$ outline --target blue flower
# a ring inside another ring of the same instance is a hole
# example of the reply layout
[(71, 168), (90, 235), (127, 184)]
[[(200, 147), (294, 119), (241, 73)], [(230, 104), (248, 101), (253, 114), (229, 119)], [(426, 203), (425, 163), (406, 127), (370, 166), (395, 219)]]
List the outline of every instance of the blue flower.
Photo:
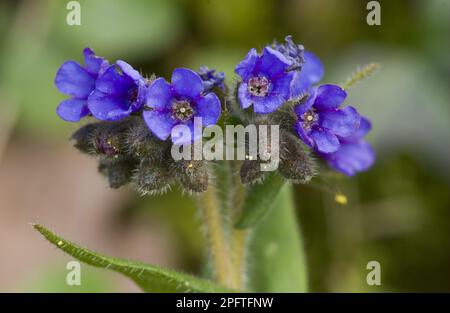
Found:
[(291, 35), (285, 37), (285, 44), (274, 43), (274, 48), (290, 60), (292, 64), (288, 70), (294, 70), (294, 75), (291, 86), (291, 98), (297, 98), (299, 97), (312, 86), (320, 81), (324, 74), (324, 69), (320, 60), (316, 55), (309, 51), (305, 51), (303, 46), (294, 43)]
[(309, 51), (304, 51), (303, 56), (304, 62), (302, 66), (301, 71), (295, 71), (293, 79), (291, 86), (291, 98), (297, 98), (301, 96), (310, 88), (315, 84), (319, 82), (323, 78), (324, 72), (324, 68), (320, 60), (316, 55)]
[(371, 167), (375, 160), (375, 153), (370, 144), (366, 142), (363, 138), (371, 129), (371, 122), (366, 118), (362, 116), (359, 128), (353, 135), (342, 140), (340, 149), (334, 153), (322, 155), (328, 162), (329, 166), (342, 173), (349, 176), (352, 176), (359, 172), (364, 171)]
[(290, 88), (294, 73), (288, 71), (292, 64), (291, 60), (278, 51), (266, 46), (260, 56), (255, 49), (251, 49), (244, 60), (236, 66), (235, 71), (242, 79), (238, 89), (238, 97), (242, 108), (249, 108), (252, 104), (255, 113), (265, 114), (273, 112), (289, 99), (290, 95)]
[(344, 102), (347, 93), (340, 87), (336, 85), (323, 85), (311, 89), (310, 94), (306, 99), (305, 103), (297, 105), (294, 109), (298, 119), (295, 127), (298, 135), (304, 143), (321, 153), (331, 153), (335, 152), (339, 149), (341, 140), (352, 135), (359, 127), (361, 117), (354, 107), (348, 106), (342, 109), (337, 108)]
[(291, 67), (287, 70), (301, 70), (302, 66), (304, 62), (304, 49), (303, 45), (299, 45), (294, 43), (291, 35), (285, 36), (285, 44), (274, 43), (273, 47), (291, 61)]
[(102, 73), (108, 65), (108, 61), (100, 57), (96, 56), (93, 50), (89, 48), (85, 48), (83, 51), (85, 63), (84, 67), (74, 61), (68, 61), (62, 64), (57, 73), (55, 79), (55, 84), (59, 91), (63, 93), (71, 96), (71, 98), (61, 102), (57, 108), (57, 113), (63, 120), (71, 122), (77, 122), (82, 118), (86, 116), (90, 113), (87, 103), (87, 99), (95, 87), (95, 81)]
[[(194, 117), (202, 117), (202, 126), (208, 126), (216, 123), (221, 115), (221, 106), (220, 101), (215, 93), (205, 93), (205, 87), (200, 76), (192, 70), (183, 68), (174, 69), (170, 85), (164, 78), (157, 78), (148, 88), (146, 106), (151, 109), (143, 111), (143, 117), (150, 131), (157, 137), (162, 140), (166, 140), (171, 135), (171, 131), (174, 126), (181, 124), (188, 126), (191, 131), (191, 135), (194, 136)], [(179, 138), (172, 138), (172, 141), (177, 144), (183, 144)], [(191, 142), (198, 138), (191, 137)]]
[(214, 87), (218, 87), (219, 88), (223, 91), (225, 91), (225, 84), (224, 86), (225, 74), (222, 72), (217, 72), (213, 69), (209, 69), (209, 68), (205, 66), (201, 66), (197, 72), (197, 73), (201, 78), (203, 82), (204, 86), (204, 92), (206, 92), (211, 91)]
[(88, 96), (88, 105), (89, 109), (95, 118), (102, 120), (112, 121), (121, 119), (128, 116), (132, 113), (139, 111), (144, 105), (146, 94), (146, 81), (141, 75), (126, 62), (119, 60), (116, 64), (110, 65), (98, 79), (95, 84), (95, 90)]

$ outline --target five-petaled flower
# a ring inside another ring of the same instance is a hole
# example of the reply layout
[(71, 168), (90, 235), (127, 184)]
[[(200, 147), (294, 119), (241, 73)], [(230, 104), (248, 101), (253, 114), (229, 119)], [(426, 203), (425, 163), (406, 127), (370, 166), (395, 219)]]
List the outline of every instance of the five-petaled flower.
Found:
[(359, 172), (364, 171), (371, 167), (375, 160), (375, 153), (370, 144), (366, 142), (363, 138), (371, 129), (371, 123), (367, 118), (361, 117), (360, 125), (357, 131), (352, 135), (341, 140), (341, 146), (337, 152), (321, 155), (328, 163), (330, 167), (348, 176), (352, 176)]
[[(166, 140), (171, 134), (172, 129), (177, 125), (182, 124), (188, 126), (191, 131), (191, 141), (198, 139), (193, 136), (198, 133), (194, 131), (194, 117), (202, 117), (202, 126), (208, 126), (216, 123), (221, 115), (221, 106), (220, 101), (215, 93), (205, 93), (204, 85), (200, 76), (192, 70), (183, 68), (178, 68), (173, 71), (171, 85), (163, 78), (156, 79), (148, 88), (146, 106), (151, 110), (144, 110), (143, 117), (148, 127), (155, 136), (162, 140)], [(182, 139), (172, 137), (172, 141), (177, 144), (183, 144)]]
[(57, 113), (63, 120), (71, 122), (77, 122), (82, 118), (86, 116), (90, 113), (87, 103), (88, 97), (95, 88), (95, 84), (96, 80), (103, 72), (108, 65), (108, 61), (100, 57), (96, 56), (93, 50), (89, 48), (85, 48), (83, 51), (85, 63), (84, 67), (74, 61), (68, 61), (62, 64), (57, 73), (55, 79), (55, 84), (59, 91), (72, 97), (61, 102), (57, 108)]
[(331, 153), (336, 152), (339, 148), (343, 139), (352, 135), (359, 127), (361, 117), (354, 107), (348, 106), (342, 109), (337, 108), (344, 102), (347, 93), (340, 87), (336, 85), (320, 85), (322, 86), (312, 88), (305, 102), (296, 106), (294, 109), (298, 119), (295, 126), (298, 135), (303, 142), (320, 153)]
[(112, 121), (121, 119), (131, 114), (140, 110), (144, 105), (146, 94), (146, 82), (139, 72), (134, 69), (126, 62), (119, 60), (116, 64), (110, 65), (98, 79), (95, 84), (95, 90), (88, 96), (88, 107), (94, 117), (100, 120)]
[(242, 108), (247, 108), (253, 105), (254, 113), (265, 114), (270, 113), (276, 110), (284, 103), (289, 100), (291, 85), (294, 73), (289, 70), (293, 62), (280, 52), (269, 47), (265, 47), (261, 55), (258, 55), (256, 49), (251, 49), (248, 53), (245, 59), (236, 66), (235, 71), (242, 79), (238, 89), (238, 97)]

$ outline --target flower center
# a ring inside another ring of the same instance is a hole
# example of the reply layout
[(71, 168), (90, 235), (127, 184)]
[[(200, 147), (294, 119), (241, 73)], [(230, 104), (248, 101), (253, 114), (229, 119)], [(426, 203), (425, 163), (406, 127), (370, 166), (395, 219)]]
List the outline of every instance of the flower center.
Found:
[(128, 92), (128, 99), (129, 103), (133, 103), (137, 101), (138, 95), (138, 87), (135, 87), (131, 88)]
[(261, 97), (265, 96), (268, 94), (270, 85), (270, 81), (265, 77), (261, 76), (257, 76), (249, 79), (248, 84), (248, 90), (251, 95)]
[(303, 128), (306, 130), (310, 131), (312, 127), (318, 120), (318, 115), (312, 108), (302, 115), (303, 123)]
[(194, 110), (189, 102), (185, 100), (180, 100), (182, 101), (175, 101), (172, 105), (172, 115), (177, 119), (181, 121), (187, 121), (187, 120), (191, 119), (194, 114)]

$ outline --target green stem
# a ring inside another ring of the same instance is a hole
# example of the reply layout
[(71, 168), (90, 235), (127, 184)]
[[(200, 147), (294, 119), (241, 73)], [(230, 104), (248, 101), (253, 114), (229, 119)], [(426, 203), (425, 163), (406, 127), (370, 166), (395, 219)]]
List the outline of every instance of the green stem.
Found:
[(247, 245), (250, 229), (237, 229), (233, 227), (237, 220), (241, 216), (242, 208), (246, 194), (245, 188), (242, 184), (238, 175), (234, 175), (233, 194), (233, 198), (231, 202), (232, 207), (230, 211), (233, 212), (231, 230), (231, 264), (233, 268), (234, 277), (233, 278), (233, 288), (244, 291), (246, 282), (246, 273)]
[(370, 76), (379, 69), (379, 64), (377, 63), (369, 63), (352, 74), (352, 75), (342, 86), (343, 89), (348, 89), (356, 84), (362, 80)]
[(224, 225), (220, 210), (220, 206), (215, 188), (211, 186), (207, 190), (199, 195), (198, 198), (199, 207), (201, 211), (205, 227), (206, 227), (206, 235), (210, 252), (216, 281), (227, 287), (232, 287), (232, 279), (229, 249), (227, 244), (223, 226)]

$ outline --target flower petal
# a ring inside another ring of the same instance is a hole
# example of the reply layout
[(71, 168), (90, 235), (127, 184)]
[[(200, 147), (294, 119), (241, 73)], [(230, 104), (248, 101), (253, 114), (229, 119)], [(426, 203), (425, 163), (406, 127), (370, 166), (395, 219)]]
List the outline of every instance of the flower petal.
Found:
[(342, 145), (340, 149), (336, 152), (326, 156), (329, 165), (336, 170), (341, 172), (346, 175), (352, 176), (359, 172), (364, 171), (371, 167), (375, 160), (375, 153), (372, 148), (371, 145), (364, 141), (354, 143)]
[(292, 84), (291, 97), (298, 97), (313, 85), (319, 82), (322, 78), (324, 74), (324, 68), (319, 58), (310, 51), (304, 51), (303, 58), (304, 56), (304, 62), (302, 66), (301, 71), (296, 71), (294, 77)]
[(253, 102), (254, 112), (260, 114), (268, 114), (273, 112), (279, 108), (286, 101), (284, 97), (283, 96), (276, 93), (272, 94), (267, 95), (269, 96), (263, 97), (253, 97)]
[(137, 91), (137, 96), (135, 101), (130, 104), (130, 106), (132, 110), (132, 112), (135, 112), (141, 109), (146, 101), (147, 93), (147, 87), (144, 81), (145, 80), (140, 80), (136, 83), (138, 84)]
[(188, 144), (192, 143), (197, 140), (201, 138), (203, 134), (202, 131), (202, 126), (200, 123), (196, 124), (192, 118), (191, 120), (190, 120), (183, 124), (178, 124), (185, 126), (189, 129), (190, 137), (179, 135), (181, 136), (174, 137), (176, 136), (171, 136), (172, 142), (177, 145)]
[(155, 111), (144, 111), (143, 114), (144, 121), (146, 122), (147, 126), (154, 135), (161, 140), (166, 140), (171, 134), (172, 128), (176, 125), (177, 121), (172, 117), (170, 112), (164, 112), (153, 110)]
[(300, 139), (307, 145), (312, 148), (314, 147), (314, 143), (313, 141), (308, 135), (303, 128), (302, 122), (300, 121), (298, 121), (294, 126), (295, 129)]
[(342, 141), (346, 143), (350, 143), (355, 142), (363, 138), (371, 129), (372, 128), (370, 120), (369, 120), (365, 117), (361, 116), (360, 124), (358, 129), (351, 135), (343, 139)]
[(114, 64), (108, 67), (105, 71), (97, 80), (95, 86), (96, 90), (100, 91), (100, 92), (114, 96), (121, 96), (126, 95), (129, 89), (136, 83), (126, 75), (121, 75), (118, 71), (117, 66)]
[(303, 114), (310, 110), (313, 105), (315, 101), (316, 96), (317, 88), (312, 88), (309, 92), (309, 94), (306, 99), (303, 103), (299, 104), (294, 107), (294, 111), (299, 118), (301, 118)]
[(318, 87), (316, 100), (314, 106), (320, 111), (325, 110), (336, 109), (339, 105), (343, 103), (347, 95), (346, 91), (339, 86), (330, 84), (322, 85)]
[(248, 53), (243, 61), (242, 61), (236, 66), (235, 71), (242, 79), (242, 80), (246, 81), (253, 72), (255, 68), (256, 64), (258, 60), (258, 55), (256, 49), (252, 48)]
[(217, 123), (218, 120), (221, 114), (221, 104), (216, 94), (210, 93), (201, 98), (197, 102), (197, 109), (198, 115), (202, 118), (202, 122), (203, 126), (206, 126)]
[(268, 76), (268, 78), (272, 79), (284, 74), (286, 69), (293, 63), (280, 52), (269, 47), (265, 47), (261, 56), (258, 61), (257, 66), (257, 71), (263, 73)]
[(85, 48), (83, 51), (86, 67), (85, 67), (87, 71), (96, 77), (108, 66), (108, 61), (103, 58), (96, 56), (94, 51), (93, 50), (89, 48)]
[(72, 98), (62, 101), (57, 108), (57, 114), (64, 120), (70, 122), (78, 122), (82, 118), (89, 114), (89, 109), (88, 109), (86, 100)]
[(326, 111), (321, 113), (319, 122), (321, 126), (329, 130), (336, 135), (342, 137), (347, 137), (353, 134), (357, 131), (360, 126), (361, 117), (357, 110), (350, 106), (348, 106), (340, 110)]
[(130, 65), (127, 62), (120, 60), (119, 59), (116, 63), (122, 71), (122, 72), (133, 80), (136, 81), (143, 79), (140, 73), (136, 70)]
[(55, 84), (59, 91), (77, 98), (84, 99), (91, 93), (95, 86), (95, 80), (81, 65), (74, 61), (67, 61), (60, 67), (56, 75), (55, 80)]
[(174, 96), (171, 86), (166, 81), (164, 78), (159, 78), (154, 80), (147, 90), (147, 99), (146, 106), (156, 109), (168, 109)]
[(248, 87), (247, 83), (242, 82), (239, 86), (238, 91), (238, 96), (240, 104), (241, 107), (245, 109), (249, 107), (253, 104), (253, 101), (251, 96), (248, 91)]
[(132, 108), (126, 105), (126, 104), (121, 98), (106, 94), (96, 90), (89, 96), (87, 103), (88, 102), (89, 109), (95, 118), (101, 120), (105, 120), (109, 121), (118, 120), (127, 116), (130, 115)]
[(314, 142), (316, 148), (319, 152), (324, 153), (331, 153), (336, 151), (339, 149), (340, 145), (338, 138), (333, 134), (330, 132), (326, 130), (313, 130), (310, 134), (310, 136)]
[(183, 68), (178, 68), (173, 71), (172, 78), (172, 84), (175, 91), (179, 96), (184, 96), (193, 99), (199, 96), (204, 90), (203, 83), (199, 75), (193, 71), (189, 69)]

